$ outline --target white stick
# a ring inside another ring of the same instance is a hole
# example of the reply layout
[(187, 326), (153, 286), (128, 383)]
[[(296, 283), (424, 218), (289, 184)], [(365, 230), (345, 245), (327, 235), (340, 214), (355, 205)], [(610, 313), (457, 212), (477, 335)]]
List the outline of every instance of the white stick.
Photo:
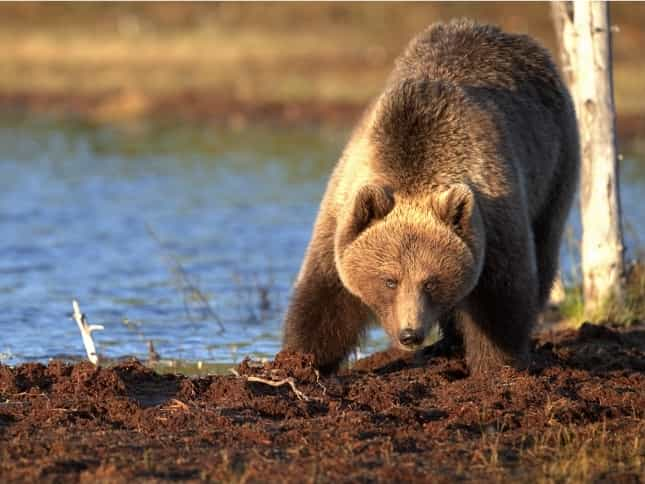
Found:
[(89, 361), (98, 366), (98, 357), (92, 337), (91, 332), (95, 330), (102, 330), (105, 328), (101, 325), (89, 325), (87, 322), (86, 316), (81, 312), (77, 300), (72, 300), (73, 312), (73, 317), (77, 324), (81, 332), (83, 343), (85, 347)]

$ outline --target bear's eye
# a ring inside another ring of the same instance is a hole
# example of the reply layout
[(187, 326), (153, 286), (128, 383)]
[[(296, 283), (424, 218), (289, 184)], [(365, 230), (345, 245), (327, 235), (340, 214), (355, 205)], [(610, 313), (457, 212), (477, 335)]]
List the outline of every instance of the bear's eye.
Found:
[(385, 280), (385, 284), (387, 288), (391, 289), (395, 289), (397, 286), (397, 281), (393, 279), (389, 278)]

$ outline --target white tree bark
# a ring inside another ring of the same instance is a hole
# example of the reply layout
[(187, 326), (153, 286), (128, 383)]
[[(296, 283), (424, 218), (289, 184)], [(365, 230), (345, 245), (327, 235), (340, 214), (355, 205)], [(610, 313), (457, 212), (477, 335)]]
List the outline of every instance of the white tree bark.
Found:
[(561, 35), (563, 69), (575, 101), (580, 133), (582, 162), (581, 173), (580, 203), (583, 233), (581, 250), (585, 312), (592, 315), (610, 296), (619, 301), (623, 298), (624, 276), (624, 251), (621, 222), (621, 209), (619, 197), (611, 50), (611, 35), (608, 4), (604, 1), (573, 0), (573, 16), (564, 1), (553, 6), (556, 29)]
[(574, 22), (576, 35), (577, 77), (576, 85), (578, 113), (581, 129), (582, 164), (581, 209), (583, 233), (582, 250), (583, 285), (586, 311), (591, 313), (610, 296), (622, 300), (624, 279), (624, 250), (621, 223), (621, 209), (618, 188), (618, 176), (612, 72), (611, 39), (608, 4), (604, 1), (574, 0)]
[(575, 73), (576, 66), (574, 64), (576, 59), (575, 50), (576, 37), (573, 22), (573, 3), (565, 1), (553, 1), (551, 4), (551, 10), (557, 37), (560, 46), (559, 51), (561, 59), (561, 69), (567, 83), (575, 101), (575, 82), (576, 78)]

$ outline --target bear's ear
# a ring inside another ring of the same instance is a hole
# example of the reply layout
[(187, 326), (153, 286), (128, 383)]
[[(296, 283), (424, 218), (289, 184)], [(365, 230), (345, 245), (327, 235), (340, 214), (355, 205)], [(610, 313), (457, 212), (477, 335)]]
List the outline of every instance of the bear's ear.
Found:
[(345, 214), (339, 222), (339, 231), (337, 241), (337, 247), (343, 248), (354, 240), (372, 223), (377, 220), (384, 218), (394, 207), (394, 199), (390, 191), (383, 187), (376, 185), (365, 185), (359, 189), (352, 206)]
[(434, 199), (432, 205), (435, 213), (441, 221), (452, 227), (456, 232), (462, 235), (468, 230), (472, 217), (475, 206), (475, 197), (473, 192), (468, 185), (462, 183), (458, 183), (449, 186), (446, 190), (437, 195)]

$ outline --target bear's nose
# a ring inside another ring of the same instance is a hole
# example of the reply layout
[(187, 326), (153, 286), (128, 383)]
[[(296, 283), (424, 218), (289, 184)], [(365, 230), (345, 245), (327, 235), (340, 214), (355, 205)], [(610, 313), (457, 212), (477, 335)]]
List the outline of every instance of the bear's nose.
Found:
[(422, 343), (424, 338), (421, 330), (414, 330), (410, 328), (407, 328), (400, 331), (399, 336), (399, 342), (405, 346), (413, 346), (418, 345)]

